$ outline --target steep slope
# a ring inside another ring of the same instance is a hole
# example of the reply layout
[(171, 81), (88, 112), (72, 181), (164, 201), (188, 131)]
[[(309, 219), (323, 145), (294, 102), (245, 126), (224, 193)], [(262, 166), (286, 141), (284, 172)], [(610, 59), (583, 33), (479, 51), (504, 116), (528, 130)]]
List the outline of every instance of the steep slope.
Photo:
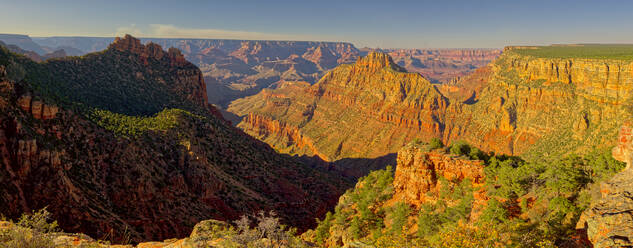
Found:
[(242, 214), (265, 210), (277, 210), (283, 222), (302, 228), (310, 227), (316, 217), (324, 213), (340, 193), (344, 183), (327, 173), (307, 167), (286, 156), (278, 155), (268, 146), (247, 136), (224, 121), (215, 109), (207, 105), (204, 81), (200, 70), (184, 58), (176, 48), (165, 51), (156, 44), (143, 45), (135, 38), (127, 36), (117, 40), (104, 51), (84, 56), (50, 60), (40, 64), (0, 48), (0, 172), (0, 212), (9, 217), (17, 217), (23, 212), (48, 207), (65, 231), (86, 233), (95, 238), (109, 237), (119, 241), (129, 237), (134, 241), (160, 240), (188, 235), (195, 223), (209, 218), (232, 220)]
[[(336, 161), (344, 158), (353, 159), (375, 159), (397, 151), (401, 147), (414, 138), (418, 137), (426, 139), (441, 135), (446, 119), (451, 117), (443, 113), (450, 112), (447, 99), (440, 94), (428, 81), (418, 74), (409, 73), (394, 63), (388, 55), (381, 53), (372, 53), (353, 64), (340, 66), (328, 73), (316, 84), (289, 82), (281, 84), (276, 90), (265, 90), (257, 95), (234, 101), (228, 110), (245, 118), (238, 126), (250, 134), (270, 144), (277, 150), (292, 154), (316, 155), (327, 161)], [(355, 171), (356, 169), (339, 168), (351, 175), (359, 176), (368, 170)]]

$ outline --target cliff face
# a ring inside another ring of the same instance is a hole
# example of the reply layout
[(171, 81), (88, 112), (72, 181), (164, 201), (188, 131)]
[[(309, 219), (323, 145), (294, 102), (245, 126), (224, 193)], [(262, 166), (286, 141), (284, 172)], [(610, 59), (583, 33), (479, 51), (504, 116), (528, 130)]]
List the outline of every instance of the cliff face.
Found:
[(586, 230), (589, 240), (593, 243), (594, 247), (625, 247), (633, 245), (633, 215), (631, 214), (633, 210), (633, 199), (631, 196), (631, 189), (633, 186), (633, 172), (630, 166), (633, 158), (633, 123), (630, 120), (621, 127), (618, 140), (618, 144), (613, 150), (613, 158), (627, 163), (627, 167), (608, 181), (604, 182), (600, 185), (600, 199), (594, 200), (592, 204), (583, 214), (577, 226), (577, 228)]
[[(396, 151), (415, 137), (429, 138), (441, 135), (443, 127), (442, 123), (451, 116), (438, 113), (457, 112), (449, 108), (448, 101), (425, 79), (418, 74), (409, 73), (394, 63), (388, 55), (380, 53), (372, 53), (352, 65), (340, 66), (328, 73), (316, 84), (311, 86), (306, 83), (283, 83), (275, 90), (264, 90), (260, 94), (233, 102), (228, 111), (247, 117), (238, 125), (248, 133), (267, 142), (280, 151), (298, 154), (317, 155), (328, 161), (335, 161), (345, 158), (376, 158)], [(259, 130), (273, 125), (261, 125), (255, 122), (253, 116), (266, 116), (266, 120), (273, 120), (287, 130), (292, 129), (301, 140), (290, 138), (283, 129)], [(296, 146), (297, 142), (310, 145)]]
[(594, 144), (600, 147), (612, 145), (622, 120), (629, 117), (630, 97), (633, 83), (630, 62), (619, 60), (543, 58), (521, 55), (512, 50), (508, 50), (491, 65), (492, 72), (486, 81), (486, 85), (480, 92), (475, 102), (466, 106), (463, 111), (471, 116), (471, 121), (462, 126), (460, 130), (449, 135), (449, 139), (461, 137), (480, 147), (490, 150), (511, 154), (539, 153), (583, 152)]
[[(175, 48), (170, 48), (165, 52), (161, 46), (151, 42), (146, 45), (141, 44), (140, 40), (127, 35), (123, 38), (116, 37), (114, 42), (107, 48), (136, 55), (143, 65), (148, 66), (150, 59), (159, 61), (164, 60), (169, 67), (174, 68), (171, 72), (172, 80), (180, 83), (169, 86), (173, 92), (177, 92), (189, 101), (191, 101), (200, 106), (204, 106), (208, 103), (206, 88), (201, 71), (192, 64), (188, 62), (179, 50)], [(136, 72), (137, 77), (144, 77), (138, 72)]]
[[(206, 102), (205, 88), (200, 71), (187, 61), (175, 50), (165, 52), (157, 45), (142, 45), (131, 36), (116, 40), (107, 51), (76, 58), (53, 60), (40, 64), (0, 49), (0, 186), (0, 213), (14, 218), (24, 212), (47, 207), (65, 231), (86, 233), (96, 238), (108, 236), (118, 241), (129, 234), (133, 241), (160, 240), (188, 235), (196, 222), (210, 218), (228, 220), (260, 210), (276, 210), (285, 223), (305, 229), (314, 224), (314, 217), (322, 215), (335, 201), (345, 184), (328, 173), (307, 167), (288, 157), (277, 154), (269, 147), (227, 124)], [(119, 135), (130, 125), (150, 125), (134, 136)], [(92, 114), (101, 112), (111, 113), (100, 119)], [(113, 122), (104, 117), (115, 118)]]
[[(451, 185), (442, 185), (437, 181), (441, 177), (447, 179), (448, 182), (457, 183), (467, 180), (478, 190), (482, 190), (481, 186), (483, 185), (485, 178), (483, 161), (475, 160), (470, 160), (447, 154), (442, 151), (428, 151), (424, 146), (409, 145), (398, 151), (397, 164), (393, 183), (394, 189), (394, 194), (393, 199), (397, 201), (402, 201), (418, 207), (423, 203), (427, 201), (434, 202), (437, 198), (440, 187), (448, 187)], [(476, 193), (483, 194), (483, 191)]]

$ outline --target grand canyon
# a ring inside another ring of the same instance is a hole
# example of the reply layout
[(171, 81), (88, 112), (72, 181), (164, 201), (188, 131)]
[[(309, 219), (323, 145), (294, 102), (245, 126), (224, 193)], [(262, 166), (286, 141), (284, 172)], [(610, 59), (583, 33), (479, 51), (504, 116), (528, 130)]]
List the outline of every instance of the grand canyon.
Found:
[[(633, 223), (633, 37), (615, 35), (611, 27), (586, 28), (603, 36), (580, 35), (559, 27), (563, 24), (579, 27), (584, 18), (538, 25), (512, 13), (517, 9), (529, 9), (559, 21), (560, 17), (516, 3), (488, 3), (468, 8), (469, 3), (409, 3), (396, 10), (386, 5), (282, 4), (276, 1), (263, 5), (195, 2), (143, 5), (136, 3), (62, 3), (8, 3), (5, 17), (14, 18), (27, 9), (35, 13), (30, 21), (0, 26), (0, 131), (0, 247), (109, 247), (116, 248), (239, 247), (344, 247), (348, 248), (415, 247), (633, 247)], [(616, 24), (629, 17), (595, 12)], [(577, 10), (588, 14), (592, 5), (577, 2)], [(445, 20), (445, 9), (460, 23)], [(551, 9), (565, 9), (557, 3), (550, 3)]]

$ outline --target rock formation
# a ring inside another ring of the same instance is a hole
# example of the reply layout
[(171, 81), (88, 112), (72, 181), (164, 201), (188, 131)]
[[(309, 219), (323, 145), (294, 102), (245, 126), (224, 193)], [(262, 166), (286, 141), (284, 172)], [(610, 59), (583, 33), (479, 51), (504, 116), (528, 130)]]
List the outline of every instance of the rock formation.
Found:
[[(404, 69), (394, 63), (389, 56), (383, 53), (372, 53), (353, 64), (340, 66), (326, 74), (317, 84), (311, 85), (304, 83), (281, 83), (276, 90), (265, 89), (258, 95), (238, 100), (231, 104), (229, 111), (242, 116), (247, 116), (239, 126), (248, 133), (270, 144), (278, 150), (294, 154), (317, 155), (326, 161), (335, 161), (345, 158), (377, 158), (396, 151), (415, 137), (427, 139), (441, 135), (444, 120), (451, 117), (443, 113), (456, 111), (448, 109), (448, 101), (429, 82), (417, 73), (406, 73)], [(283, 129), (260, 130), (272, 126), (283, 126)], [(352, 169), (347, 174), (361, 175), (364, 173)], [(261, 124), (274, 120), (276, 124)], [(286, 130), (292, 130), (293, 135), (289, 136)], [(300, 141), (292, 137), (301, 137)]]
[(503, 55), (490, 65), (491, 70), (484, 86), (477, 95), (463, 110), (472, 119), (450, 134), (448, 139), (465, 139), (477, 146), (500, 153), (515, 154), (526, 154), (547, 153), (585, 152), (593, 146), (604, 147), (612, 145), (622, 121), (630, 117), (630, 96), (633, 88), (633, 63), (622, 60), (547, 58), (523, 55), (512, 49), (506, 49)]
[(441, 176), (451, 182), (461, 182), (468, 179), (475, 187), (482, 187), (485, 178), (483, 161), (466, 159), (458, 156), (447, 154), (441, 150), (430, 151), (422, 145), (409, 144), (398, 152), (397, 165), (393, 182), (394, 192), (393, 200), (399, 200), (418, 207), (426, 201), (434, 201), (437, 197), (439, 187), (446, 187), (449, 185), (439, 185), (438, 180)]
[[(159, 45), (142, 45), (132, 37), (125, 37), (112, 44), (110, 49), (99, 53), (50, 61), (39, 64), (0, 47), (0, 186), (0, 213), (13, 219), (25, 212), (46, 207), (66, 232), (84, 232), (94, 238), (111, 237), (118, 242), (128, 235), (135, 242), (185, 237), (199, 221), (209, 219), (232, 220), (243, 214), (264, 210), (275, 210), (284, 222), (300, 228), (312, 227), (315, 217), (322, 215), (334, 204), (346, 183), (326, 172), (306, 166), (287, 156), (277, 154), (273, 149), (238, 130), (219, 117), (217, 110), (206, 103), (205, 85), (200, 70), (185, 60), (177, 50), (163, 51)], [(153, 125), (145, 120), (158, 120), (157, 125), (131, 136), (119, 135), (129, 125)], [(22, 68), (28, 79), (14, 82), (16, 68)], [(94, 115), (98, 109), (117, 121), (113, 123)]]
[(265, 116), (267, 121), (273, 121), (293, 130), (303, 141), (310, 140), (311, 146), (296, 147), (295, 140), (271, 130), (258, 130), (266, 126), (249, 123), (253, 118), (245, 118), (239, 127), (281, 151), (293, 154), (318, 155), (329, 161), (364, 158), (370, 159), (392, 154), (416, 137), (426, 141), (435, 136), (447, 144), (461, 139), (486, 151), (515, 155), (524, 155), (527, 159), (545, 155), (587, 152), (595, 147), (602, 148), (613, 145), (622, 120), (632, 117), (630, 111), (633, 80), (633, 63), (623, 60), (545, 58), (524, 55), (507, 48), (505, 53), (489, 65), (446, 85), (435, 87), (417, 73), (408, 73), (382, 53), (372, 53), (352, 65), (342, 65), (329, 72), (316, 85), (283, 83), (273, 90), (266, 89), (257, 95), (234, 101), (228, 110), (240, 116)]
[(618, 140), (618, 144), (613, 150), (613, 158), (627, 163), (627, 167), (612, 178), (600, 185), (600, 199), (595, 199), (591, 205), (583, 214), (577, 226), (577, 228), (586, 230), (588, 238), (596, 248), (609, 247), (628, 247), (633, 246), (633, 198), (630, 191), (633, 187), (633, 171), (630, 167), (633, 160), (633, 122), (628, 121), (621, 127)]

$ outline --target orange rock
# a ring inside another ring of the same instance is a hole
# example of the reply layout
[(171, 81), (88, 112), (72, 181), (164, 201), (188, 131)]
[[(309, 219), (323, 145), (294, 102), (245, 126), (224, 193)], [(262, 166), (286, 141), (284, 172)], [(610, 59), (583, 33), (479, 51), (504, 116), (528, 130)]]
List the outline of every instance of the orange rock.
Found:
[[(479, 185), (483, 184), (485, 178), (483, 161), (466, 159), (451, 155), (438, 151), (427, 151), (425, 146), (408, 145), (398, 152), (397, 164), (393, 183), (395, 192), (393, 198), (397, 200), (403, 200), (408, 203), (414, 205), (419, 206), (426, 201), (435, 199), (437, 195), (439, 185), (438, 178), (443, 177), (452, 182), (459, 181), (468, 180), (474, 185)], [(485, 192), (480, 192), (476, 191), (477, 199), (485, 199)]]

